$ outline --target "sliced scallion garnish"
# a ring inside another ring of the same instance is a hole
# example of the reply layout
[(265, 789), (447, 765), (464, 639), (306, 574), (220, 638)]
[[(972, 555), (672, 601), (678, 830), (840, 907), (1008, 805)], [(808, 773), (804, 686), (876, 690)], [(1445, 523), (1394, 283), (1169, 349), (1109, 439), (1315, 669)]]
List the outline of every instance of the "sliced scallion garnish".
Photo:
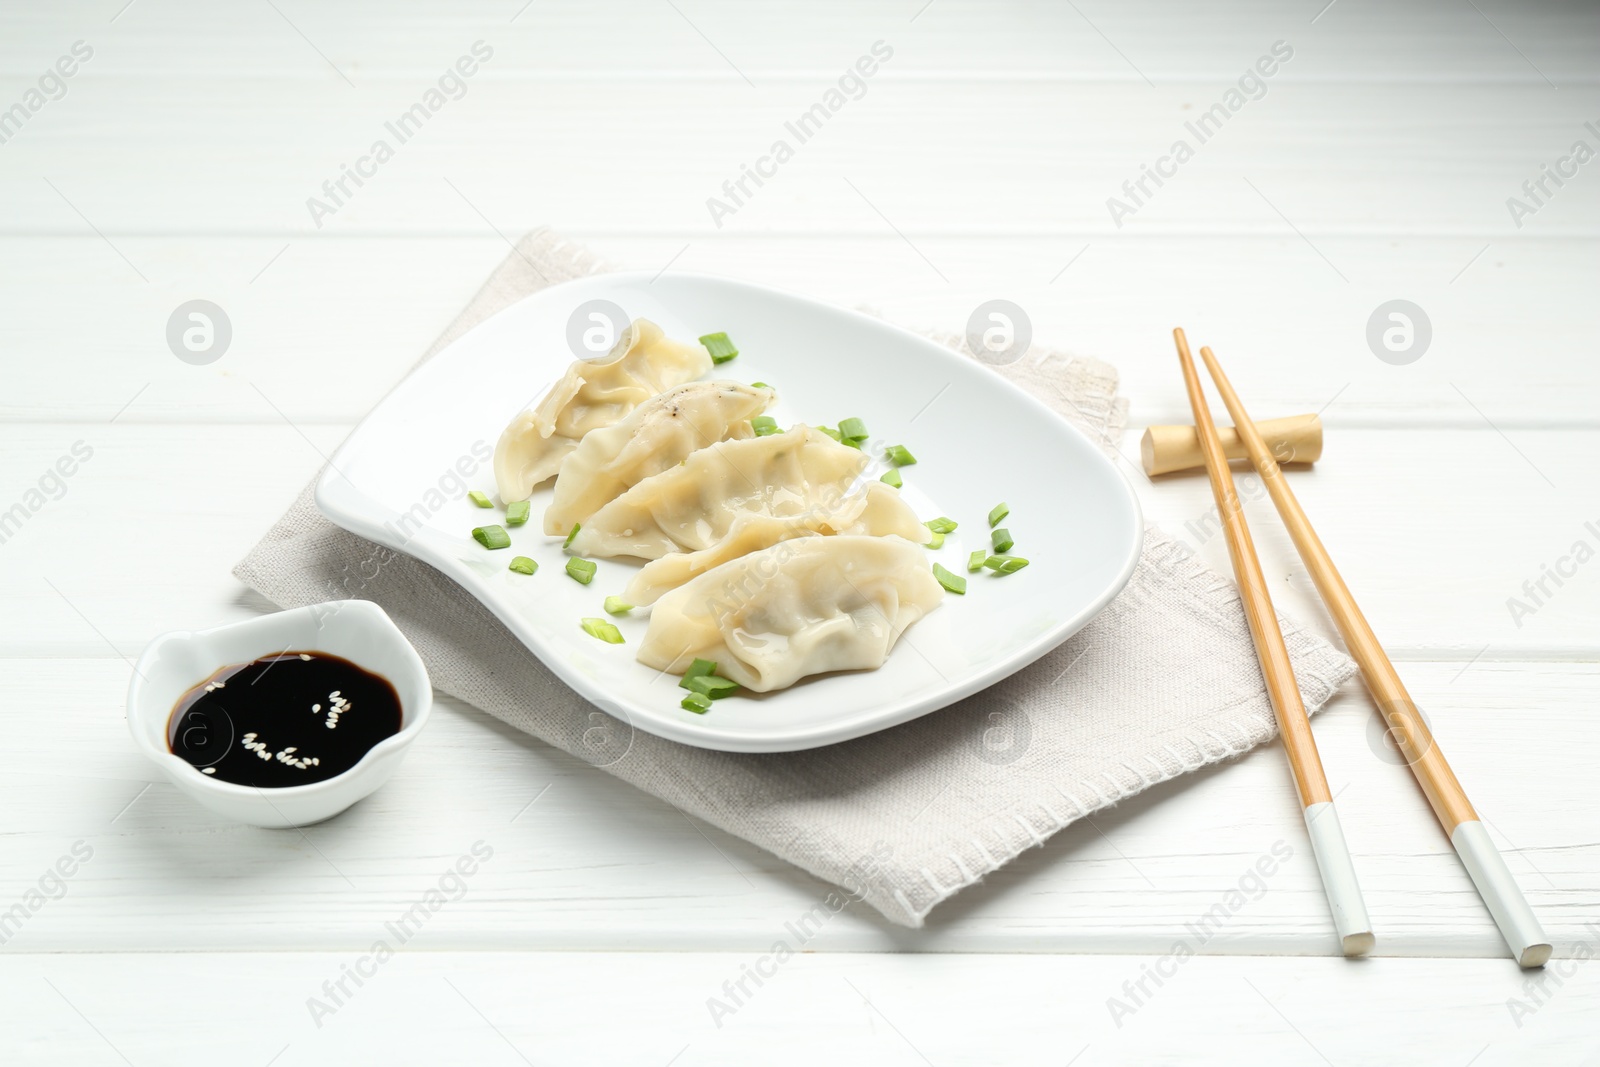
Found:
[(479, 544), (488, 549), (502, 549), (508, 547), (511, 543), (509, 535), (505, 529), (498, 525), (491, 525), (472, 529), (472, 536)]
[(837, 429), (823, 425), (814, 428), (825, 434), (837, 442), (842, 442), (842, 438), (840, 433)]
[(929, 541), (925, 543), (925, 547), (931, 550), (937, 550), (943, 547), (946, 536), (943, 532), (931, 531)]
[(988, 517), (988, 523), (991, 528), (996, 526), (1010, 514), (1009, 506), (1005, 502), (1001, 502), (990, 511)]
[(625, 642), (623, 636), (613, 624), (606, 620), (598, 618), (583, 618), (580, 623), (584, 631), (596, 638), (611, 644), (621, 644)]
[(904, 445), (890, 445), (886, 450), (886, 455), (890, 462), (899, 467), (916, 464), (917, 460)]
[(567, 574), (581, 584), (588, 585), (594, 578), (597, 568), (595, 562), (579, 557), (568, 558), (565, 568)]
[(510, 563), (508, 569), (514, 572), (526, 575), (533, 575), (538, 569), (537, 561), (525, 556), (515, 556)]
[(941, 517), (927, 521), (923, 524), (936, 533), (946, 533), (954, 532), (958, 527), (958, 523), (946, 517)]
[(487, 509), (493, 506), (492, 502), (488, 496), (481, 491), (473, 490), (468, 493), (469, 500), (478, 507)]
[(565, 540), (563, 546), (564, 549), (570, 546), (573, 541), (581, 530), (581, 523), (574, 523)]
[(868, 439), (869, 433), (862, 419), (852, 417), (842, 420), (839, 424), (839, 432), (842, 438), (846, 443), (857, 442)]
[(739, 354), (737, 347), (732, 343), (725, 332), (718, 332), (702, 336), (698, 340), (704, 346), (710, 354), (714, 364), (720, 364), (731, 360)]
[(684, 697), (680, 704), (683, 709), (699, 714), (705, 714), (711, 709), (712, 703), (711, 698), (698, 692), (691, 692)]
[(983, 568), (988, 555), (986, 550), (979, 549), (972, 552), (969, 556), (967, 567), (968, 572), (976, 572)]
[(753, 388), (773, 388), (767, 383), (758, 381), (751, 383)]
[(1010, 550), (1014, 545), (1014, 540), (1006, 528), (996, 528), (991, 533), (991, 542), (996, 553), (1004, 553)]
[(689, 680), (696, 677), (713, 675), (718, 665), (713, 661), (695, 658), (678, 683), (680, 687), (687, 688)]
[(707, 674), (685, 679), (683, 686), (692, 692), (703, 694), (714, 701), (734, 694), (739, 688), (737, 682), (714, 675)]
[(953, 594), (964, 595), (967, 587), (967, 579), (949, 571), (938, 563), (933, 563), (932, 572), (942, 587)]
[(1029, 561), (1025, 558), (1019, 557), (994, 555), (985, 560), (984, 565), (998, 574), (1002, 575), (1014, 573), (1029, 565)]
[(530, 512), (530, 501), (523, 500), (507, 504), (505, 526), (520, 526), (525, 524), (528, 520)]
[(881, 476), (880, 481), (896, 488), (901, 488), (903, 485), (903, 480), (898, 469), (891, 469)]
[(779, 425), (774, 418), (764, 415), (760, 415), (751, 418), (751, 424), (756, 436), (768, 436), (781, 432)]
[(606, 596), (603, 606), (604, 611), (611, 615), (622, 615), (632, 611), (634, 606), (615, 596)]

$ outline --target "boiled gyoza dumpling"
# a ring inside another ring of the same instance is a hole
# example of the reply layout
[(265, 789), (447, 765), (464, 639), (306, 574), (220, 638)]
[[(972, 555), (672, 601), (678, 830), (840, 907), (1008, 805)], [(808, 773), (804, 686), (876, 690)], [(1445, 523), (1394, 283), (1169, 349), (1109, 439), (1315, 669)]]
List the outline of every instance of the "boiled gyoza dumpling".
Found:
[(557, 473), (563, 459), (589, 431), (619, 422), (650, 396), (702, 376), (713, 366), (710, 354), (702, 345), (668, 340), (658, 325), (639, 318), (630, 325), (605, 359), (595, 361), (577, 360), (535, 406), (519, 414), (502, 433), (495, 450), (493, 463), (497, 487), (504, 503), (527, 499), (536, 485)]
[(811, 427), (797, 426), (787, 432), (747, 440), (723, 442), (692, 452), (684, 463), (639, 482), (585, 520), (569, 548), (575, 554), (592, 557), (634, 556), (653, 560), (673, 551), (702, 551), (724, 538), (740, 513), (757, 513), (783, 518), (838, 505), (869, 460), (860, 451), (841, 444)]
[(932, 574), (923, 548), (901, 538), (847, 535), (794, 538), (724, 563), (663, 596), (655, 605), (636, 658), (646, 666), (681, 675), (696, 658), (716, 661), (718, 674), (758, 693), (781, 689), (806, 676), (835, 670), (874, 669), (882, 665), (904, 630), (940, 604), (944, 592)]
[(848, 524), (837, 529), (840, 534), (867, 534), (877, 536), (898, 536), (924, 545), (932, 539), (932, 531), (916, 517), (915, 513), (903, 499), (899, 490), (881, 482), (873, 481), (866, 485), (861, 509)]
[(645, 401), (617, 424), (591, 431), (562, 462), (552, 502), (544, 514), (545, 533), (562, 535), (638, 482), (677, 465), (697, 449), (725, 440), (754, 437), (749, 419), (765, 410), (776, 397), (772, 388), (756, 388), (729, 380), (682, 384)]
[(847, 497), (835, 508), (823, 506), (784, 519), (754, 512), (737, 515), (728, 533), (709, 548), (692, 552), (674, 552), (648, 563), (636, 573), (622, 598), (635, 606), (649, 606), (668, 591), (725, 562), (796, 537), (836, 534), (881, 536), (896, 535), (923, 545), (932, 538), (930, 529), (919, 521), (896, 489), (880, 482), (869, 482), (864, 491)]

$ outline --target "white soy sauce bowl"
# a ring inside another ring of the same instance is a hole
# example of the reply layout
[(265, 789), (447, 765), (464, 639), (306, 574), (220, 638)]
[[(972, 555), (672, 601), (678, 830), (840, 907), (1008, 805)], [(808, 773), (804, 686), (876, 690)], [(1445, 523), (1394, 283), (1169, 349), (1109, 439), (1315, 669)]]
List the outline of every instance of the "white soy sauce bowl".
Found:
[[(206, 808), (232, 820), (266, 828), (300, 827), (333, 817), (377, 790), (395, 772), (429, 716), (432, 700), (431, 684), (422, 659), (382, 608), (368, 600), (345, 600), (313, 605), (201, 631), (175, 631), (157, 637), (142, 653), (128, 691), (127, 719), (135, 743), (178, 788)], [(299, 786), (259, 788), (219, 780), (170, 751), (168, 735), (171, 714), (180, 697), (221, 668), (282, 653), (285, 649), (339, 656), (391, 682), (400, 700), (402, 729), (372, 747), (353, 768), (319, 782)]]

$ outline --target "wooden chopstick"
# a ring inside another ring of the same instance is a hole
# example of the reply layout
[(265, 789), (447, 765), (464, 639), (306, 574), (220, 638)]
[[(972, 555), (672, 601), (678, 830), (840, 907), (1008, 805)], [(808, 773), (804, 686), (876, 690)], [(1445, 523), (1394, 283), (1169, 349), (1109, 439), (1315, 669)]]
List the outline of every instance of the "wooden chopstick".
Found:
[(1280, 627), (1233, 481), (1184, 333), (1180, 327), (1173, 333), (1207, 470), (1226, 537), (1242, 603), (1298, 793), (1313, 850), (1343, 952), (1347, 955), (1361, 955), (1372, 950), (1374, 939), (1353, 863), (1340, 825)]
[(1277, 463), (1210, 349), (1202, 346), (1200, 352), (1254, 464), (1353, 657), (1357, 660), (1368, 688), (1406, 760), (1520, 966), (1540, 967), (1550, 958), (1552, 947), (1405, 687), (1282, 474)]

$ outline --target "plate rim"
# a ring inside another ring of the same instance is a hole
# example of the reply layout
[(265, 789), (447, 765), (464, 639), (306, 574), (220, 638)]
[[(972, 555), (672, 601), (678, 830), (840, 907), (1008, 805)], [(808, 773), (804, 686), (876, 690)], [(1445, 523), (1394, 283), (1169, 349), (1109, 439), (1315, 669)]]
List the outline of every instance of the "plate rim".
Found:
[[(589, 677), (573, 669), (537, 634), (523, 628), (521, 619), (494, 598), (480, 595), (472, 586), (473, 572), (458, 560), (433, 548), (426, 536), (399, 544), (378, 516), (390, 510), (362, 492), (341, 473), (340, 460), (356, 448), (368, 427), (392, 398), (406, 388), (413, 374), (494, 320), (530, 301), (546, 299), (562, 289), (608, 281), (623, 284), (651, 281), (649, 270), (584, 275), (529, 293), (479, 322), (427, 359), (413, 366), (353, 428), (319, 474), (314, 491), (314, 504), (323, 516), (347, 531), (414, 558), (443, 573), (494, 616), (554, 675), (583, 699), (635, 729), (698, 748), (741, 753), (769, 753), (807, 750), (871, 735), (950, 706), (1017, 673), (1075, 635), (1118, 596), (1132, 578), (1142, 554), (1145, 521), (1136, 491), (1115, 462), (1081, 429), (1003, 375), (993, 373), (993, 381), (1011, 399), (1027, 405), (1037, 415), (1071, 431), (1110, 471), (1130, 516), (1133, 534), (1115, 577), (1086, 606), (1057, 626), (961, 683), (949, 684), (921, 698), (892, 706), (892, 711), (874, 710), (853, 719), (759, 737), (728, 737), (709, 722), (630, 714), (615, 697), (596, 688)], [(739, 287), (777, 296), (893, 332), (938, 352), (940, 358), (961, 361), (965, 357), (933, 339), (882, 318), (773, 286), (713, 274), (673, 271), (678, 280)]]

